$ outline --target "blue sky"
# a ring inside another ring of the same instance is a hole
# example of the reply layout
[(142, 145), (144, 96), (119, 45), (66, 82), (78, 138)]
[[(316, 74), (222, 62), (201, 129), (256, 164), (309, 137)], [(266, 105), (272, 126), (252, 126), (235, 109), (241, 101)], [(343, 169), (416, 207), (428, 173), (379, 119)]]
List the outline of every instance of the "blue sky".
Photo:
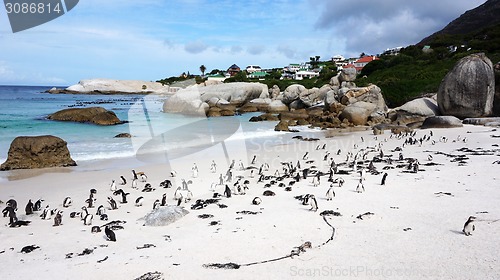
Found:
[(213, 69), (226, 69), (235, 62), (241, 68), (253, 63), (265, 68), (282, 67), (290, 63), (306, 61), (312, 56), (319, 55), (324, 59), (340, 54), (350, 58), (362, 53), (377, 54), (390, 47), (405, 46), (416, 43), (426, 36), (443, 28), (446, 24), (466, 11), (482, 4), (486, 0), (383, 0), (285, 0), (263, 1), (216, 0), (212, 1), (196, 0), (169, 1), (151, 0), (81, 0), (75, 8), (66, 14), (45, 24), (17, 33), (12, 33), (5, 8), (0, 8), (0, 84), (23, 85), (69, 85), (77, 83), (81, 79), (98, 78), (155, 80), (189, 71), (198, 74), (200, 65), (204, 64), (209, 71)]

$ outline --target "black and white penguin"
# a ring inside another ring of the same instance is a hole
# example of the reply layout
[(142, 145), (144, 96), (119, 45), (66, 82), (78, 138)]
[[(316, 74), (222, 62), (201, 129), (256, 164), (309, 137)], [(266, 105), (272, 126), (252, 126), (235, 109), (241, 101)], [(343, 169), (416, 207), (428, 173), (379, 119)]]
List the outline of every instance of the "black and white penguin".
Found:
[(114, 232), (107, 226), (105, 228), (105, 234), (107, 238), (108, 241), (111, 241), (116, 242), (116, 236)]
[(307, 195), (302, 196), (302, 205), (308, 205), (309, 203), (309, 199), (311, 195), (309, 194), (305, 194)]
[(230, 198), (232, 194), (231, 190), (227, 184), (226, 183), (225, 188), (224, 195), (228, 198)]
[(31, 200), (30, 198), (27, 204), (26, 203), (25, 211), (26, 215), (30, 215), (33, 214), (34, 205)]
[(63, 201), (63, 207), (65, 208), (69, 207), (72, 203), (72, 199), (70, 197), (66, 197)]
[(102, 205), (101, 205), (97, 208), (96, 215), (101, 216), (104, 214), (105, 214), (105, 207)]
[(101, 232), (101, 230), (100, 226), (92, 226), (91, 231), (91, 233), (96, 233)]
[(165, 180), (161, 182), (159, 186), (160, 187), (167, 188), (171, 188), (172, 186), (172, 184), (170, 180)]
[(254, 155), (252, 159), (251, 163), (253, 166), (256, 162), (256, 155)]
[(137, 186), (137, 179), (133, 179), (131, 182), (131, 188), (135, 189), (139, 188)]
[(256, 197), (252, 200), (252, 204), (255, 205), (260, 205), (262, 201), (260, 197)]
[(360, 193), (365, 191), (364, 184), (363, 186), (363, 181), (364, 180), (360, 179), (358, 184), (356, 188), (356, 192)]
[(122, 190), (124, 189), (118, 189), (117, 191), (113, 192), (113, 195), (121, 195), (122, 201), (121, 199), (121, 203), (127, 203), (127, 196), (131, 193), (126, 193)]
[(144, 201), (144, 197), (142, 196), (138, 197), (135, 201), (135, 206), (139, 207), (143, 205)]
[(92, 214), (87, 213), (85, 217), (83, 218), (84, 224), (85, 225), (90, 225), (92, 224), (93, 216)]
[(388, 173), (384, 173), (381, 181), (381, 185), (385, 185), (387, 176), (388, 176)]
[(176, 191), (174, 193), (174, 199), (177, 200), (181, 198), (183, 196), (181, 192), (181, 187), (177, 187)]
[(44, 200), (42, 199), (40, 199), (36, 201), (33, 207), (33, 211), (40, 211), (41, 209), (41, 205)]
[(50, 214), (51, 212), (49, 208), (49, 205), (47, 205), (43, 210), (41, 215), (40, 216), (42, 220), (50, 219), (51, 218), (51, 214)]
[(155, 190), (150, 183), (146, 183), (144, 187), (141, 191), (144, 192), (151, 192)]
[(159, 199), (156, 199), (153, 204), (153, 210), (159, 209), (159, 208), (161, 204)]
[(10, 207), (12, 206), (7, 206), (3, 211), (2, 209), (3, 216), (6, 217), (8, 216), (9, 218), (9, 226), (14, 227), (15, 223), (18, 221), (17, 216), (15, 212), (14, 208)]
[(332, 183), (326, 193), (326, 197), (327, 201), (329, 201), (333, 199), (334, 196), (335, 198), (335, 193), (333, 188), (333, 184)]
[(108, 199), (108, 203), (109, 203), (112, 210), (114, 210), (118, 209), (116, 201), (111, 197), (108, 196), (107, 199)]
[(94, 193), (92, 192), (91, 192), (88, 199), (85, 201), (87, 204), (87, 208), (94, 208), (94, 204), (96, 200), (94, 197)]
[(6, 203), (6, 205), (11, 207), (15, 210), (13, 211), (17, 211), (17, 201), (13, 199), (9, 199)]
[(120, 185), (126, 185), (127, 183), (127, 181), (124, 176), (120, 176)]
[(62, 223), (62, 215), (63, 211), (59, 210), (55, 216), (54, 219), (54, 225), (52, 226), (60, 226)]
[(316, 212), (318, 209), (318, 205), (314, 195), (310, 195), (308, 201), (309, 199), (309, 204), (311, 205), (311, 209), (309, 210), (314, 211)]
[(133, 175), (133, 179), (136, 180), (138, 180), (138, 176), (135, 170), (132, 170)]
[(470, 236), (471, 234), (475, 229), (474, 221), (476, 220), (476, 217), (472, 216), (471, 215), (465, 223), (462, 231), (466, 236)]
[(167, 195), (165, 192), (162, 197), (161, 204), (161, 206), (167, 206), (168, 202), (167, 201)]
[(303, 160), (307, 160), (308, 158), (309, 152), (306, 152), (303, 156), (302, 158)]
[(115, 179), (114, 181), (113, 179), (110, 185), (110, 190), (113, 192), (117, 190)]
[(146, 182), (147, 180), (147, 175), (143, 173), (141, 173), (139, 179), (140, 177), (141, 182)]
[(170, 176), (173, 177), (177, 177), (177, 172), (174, 170), (173, 169), (170, 173)]

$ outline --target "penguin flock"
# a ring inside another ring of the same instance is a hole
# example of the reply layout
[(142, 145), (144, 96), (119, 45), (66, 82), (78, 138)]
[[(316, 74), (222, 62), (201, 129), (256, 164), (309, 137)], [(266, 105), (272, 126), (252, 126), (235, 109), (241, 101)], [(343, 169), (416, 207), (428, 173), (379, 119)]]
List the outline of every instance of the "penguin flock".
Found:
[[(335, 208), (335, 200), (341, 199), (345, 192), (351, 191), (360, 196), (366, 195), (374, 188), (391, 186), (393, 176), (425, 172), (423, 166), (434, 163), (434, 156), (426, 153), (426, 163), (421, 163), (418, 158), (405, 157), (405, 148), (409, 146), (442, 143), (447, 143), (448, 139), (434, 137), (431, 130), (419, 138), (415, 131), (389, 136), (401, 141), (401, 145), (391, 150), (385, 149), (383, 140), (370, 141), (367, 137), (363, 138), (351, 148), (331, 149), (327, 143), (323, 143), (291, 160), (284, 160), (267, 162), (256, 155), (252, 156), (251, 160), (247, 165), (240, 160), (233, 160), (226, 171), (212, 160), (205, 173), (217, 173), (218, 180), (204, 187), (200, 183), (201, 168), (195, 163), (191, 168), (180, 173), (173, 170), (169, 171), (170, 179), (162, 178), (159, 184), (153, 184), (145, 172), (132, 170), (130, 176), (122, 175), (105, 182), (98, 188), (90, 188), (86, 200), (76, 201), (70, 196), (66, 196), (58, 203), (52, 202), (48, 203), (42, 198), (35, 200), (29, 199), (25, 206), (25, 215), (18, 219), (18, 202), (14, 199), (8, 199), (1, 214), (8, 219), (7, 226), (12, 228), (30, 225), (38, 216), (40, 220), (51, 221), (53, 227), (60, 227), (68, 223), (79, 222), (93, 234), (104, 233), (104, 238), (111, 242), (119, 242), (119, 230), (123, 230), (126, 221), (114, 220), (113, 215), (118, 211), (124, 212), (139, 208), (145, 213), (170, 204), (184, 207), (192, 201), (191, 209), (198, 210), (217, 205), (221, 208), (227, 208), (226, 204), (219, 203), (220, 199), (230, 200), (237, 196), (248, 196), (248, 205), (263, 207), (272, 202), (272, 197), (291, 192), (289, 196), (301, 201), (295, 206), (313, 214), (319, 211)], [(477, 218), (471, 215), (463, 226), (463, 234), (470, 237), (476, 228)], [(212, 198), (203, 198), (194, 195), (192, 191), (200, 188), (212, 192)], [(191, 179), (178, 178), (180, 174), (190, 174)]]

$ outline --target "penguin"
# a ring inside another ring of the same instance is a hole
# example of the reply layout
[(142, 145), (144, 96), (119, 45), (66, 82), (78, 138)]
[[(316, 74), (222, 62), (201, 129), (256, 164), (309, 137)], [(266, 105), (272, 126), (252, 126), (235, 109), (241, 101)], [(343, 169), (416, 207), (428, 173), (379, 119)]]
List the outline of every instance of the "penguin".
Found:
[(433, 156), (429, 154), (427, 158), (428, 161), (432, 161), (433, 160)]
[(156, 199), (153, 204), (153, 210), (159, 209), (159, 208), (161, 204), (160, 205), (160, 200), (158, 199)]
[(15, 210), (13, 211), (17, 211), (17, 201), (13, 199), (9, 199), (6, 203), (6, 205), (11, 207)]
[(466, 236), (470, 236), (472, 231), (476, 230), (475, 229), (474, 220), (475, 222), (476, 217), (472, 216), (471, 215), (465, 223), (462, 231)]
[(314, 177), (313, 178), (312, 183), (314, 187), (317, 187), (320, 183), (320, 173), (316, 173), (318, 174)]
[(155, 190), (150, 183), (146, 183), (142, 191), (140, 192), (151, 192)]
[(309, 199), (311, 195), (309, 194), (307, 194), (303, 196), (302, 199), (302, 205), (308, 205), (309, 203)]
[(33, 214), (34, 205), (33, 204), (30, 198), (25, 208), (26, 215), (30, 215)]
[(252, 159), (251, 163), (253, 166), (256, 162), (256, 155), (254, 155)]
[(96, 233), (101, 232), (101, 230), (99, 226), (92, 226), (91, 231), (91, 233)]
[(104, 214), (105, 214), (105, 209), (103, 205), (101, 205), (97, 208), (96, 215), (101, 216)]
[(159, 205), (163, 206), (167, 206), (167, 195), (165, 192), (162, 197), (161, 204)]
[(146, 182), (147, 180), (147, 175), (143, 173), (143, 174), (140, 175), (140, 178), (141, 182)]
[(195, 162), (192, 168), (192, 176), (193, 178), (197, 178), (198, 177), (198, 173), (199, 171), (197, 166)]
[(316, 200), (314, 195), (310, 195), (309, 198), (309, 204), (311, 205), (311, 209), (309, 210), (314, 211), (316, 212), (318, 209), (317, 201)]
[(81, 209), (82, 211), (80, 213), (80, 219), (83, 220), (84, 220), (87, 215), (88, 215), (88, 211), (87, 207), (83, 206)]
[(60, 226), (62, 223), (62, 215), (63, 211), (59, 210), (54, 218), (54, 225), (52, 226)]
[(170, 180), (165, 180), (161, 182), (159, 186), (165, 188), (171, 188), (172, 186), (172, 184)]
[(305, 160), (309, 159), (308, 158), (308, 156), (309, 152), (307, 152), (303, 155), (302, 159)]
[(69, 207), (72, 203), (72, 199), (70, 197), (66, 197), (63, 201), (63, 207), (65, 208)]
[(40, 211), (41, 209), (41, 205), (44, 200), (42, 199), (40, 199), (36, 201), (33, 207), (33, 211)]
[(122, 190), (124, 189), (120, 189), (118, 190), (114, 192), (113, 191), (113, 195), (121, 195), (122, 201), (120, 202), (124, 204), (127, 203), (127, 195), (131, 194), (130, 193), (126, 193)]
[(260, 197), (256, 197), (252, 200), (252, 204), (255, 205), (260, 205), (262, 201)]
[(94, 208), (95, 199), (94, 197), (94, 193), (91, 192), (88, 199), (85, 202), (87, 203), (87, 207), (90, 208)]
[(84, 225), (90, 225), (92, 224), (93, 216), (92, 214), (88, 214), (84, 217), (83, 222), (84, 220)]
[(49, 219), (50, 219), (50, 212), (49, 205), (47, 205), (43, 210), (41, 215), (40, 216), (42, 220)]
[(104, 214), (100, 215), (100, 220), (105, 221), (109, 220), (108, 219), (108, 215), (107, 214)]
[(115, 210), (118, 209), (116, 201), (111, 197), (108, 196), (108, 203), (110, 204), (111, 210)]
[(170, 173), (171, 178), (172, 177), (176, 177), (177, 176), (177, 172), (174, 170), (173, 169)]
[(120, 184), (121, 185), (126, 185), (127, 183), (127, 181), (124, 176), (120, 176), (120, 181), (121, 179)]
[(232, 197), (231, 196), (231, 190), (227, 184), (226, 183), (225, 188), (224, 195), (228, 198)]
[(138, 197), (135, 201), (135, 206), (139, 207), (143, 205), (144, 199), (144, 198), (145, 197), (142, 196)]
[(133, 179), (131, 182), (131, 188), (135, 189), (139, 188), (137, 186), (137, 179)]
[(382, 178), (381, 185), (385, 185), (387, 176), (388, 176), (388, 173), (384, 173)]
[(360, 179), (358, 184), (356, 188), (356, 192), (360, 193), (365, 191), (364, 184), (363, 186), (363, 181), (364, 180)]
[(133, 180), (137, 180), (138, 178), (138, 176), (135, 170), (132, 170), (133, 176)]
[(10, 207), (12, 206), (7, 206), (2, 212), (5, 218), (8, 214), (9, 218), (9, 226), (14, 227), (18, 221), (14, 208)]
[(110, 190), (113, 192), (117, 190), (117, 189), (116, 185), (115, 180), (112, 180), (111, 184), (110, 185)]
[(333, 188), (333, 184), (332, 183), (326, 193), (327, 202), (328, 201), (329, 201), (333, 199), (334, 196), (335, 198), (335, 193)]
[(210, 171), (213, 173), (216, 173), (216, 164), (214, 160), (213, 159), (210, 167)]
[(107, 226), (105, 228), (105, 234), (107, 238), (108, 241), (111, 241), (116, 242), (116, 236), (114, 232)]

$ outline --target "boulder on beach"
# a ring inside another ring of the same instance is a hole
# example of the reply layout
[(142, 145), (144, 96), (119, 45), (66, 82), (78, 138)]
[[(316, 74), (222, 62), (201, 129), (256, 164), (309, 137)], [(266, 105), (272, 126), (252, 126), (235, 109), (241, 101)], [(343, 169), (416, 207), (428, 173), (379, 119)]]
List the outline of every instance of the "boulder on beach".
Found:
[(340, 119), (347, 119), (351, 123), (355, 125), (366, 125), (367, 121), (370, 116), (376, 109), (376, 105), (374, 104), (362, 101), (359, 101), (344, 108), (344, 109), (340, 115)]
[(435, 116), (440, 114), (438, 106), (437, 101), (431, 98), (419, 98), (408, 102), (401, 106), (393, 109), (389, 112), (388, 116), (392, 122), (403, 125), (404, 124), (419, 122), (423, 122), (427, 117)]
[(144, 226), (165, 226), (170, 224), (178, 220), (188, 214), (190, 212), (179, 206), (172, 206), (162, 206), (157, 209), (155, 209), (149, 213), (144, 217), (140, 220), (144, 220)]
[(64, 109), (48, 116), (47, 118), (51, 120), (66, 121), (78, 122), (85, 123), (91, 123), (99, 125), (113, 125), (125, 123), (123, 121), (119, 120), (115, 113), (107, 110), (101, 107), (90, 107), (88, 108), (74, 108)]
[(189, 87), (183, 90), (179, 90), (177, 93), (166, 100), (163, 105), (163, 111), (167, 113), (180, 113), (189, 115), (206, 116), (209, 109), (208, 103), (201, 101), (200, 91), (197, 90), (197, 87)]
[(462, 127), (463, 125), (461, 120), (453, 116), (435, 116), (433, 117), (428, 117), (423, 123), (421, 127), (422, 129), (437, 128), (447, 128)]
[(480, 125), (487, 126), (489, 123), (491, 127), (491, 124), (496, 124), (500, 123), (500, 117), (490, 117), (486, 118), (467, 118), (463, 120), (463, 124)]
[(289, 129), (289, 125), (288, 121), (284, 120), (282, 120), (276, 125), (274, 130), (277, 131), (284, 131), (288, 132), (290, 131)]
[(308, 89), (307, 89), (302, 85), (297, 84), (293, 84), (293, 85), (288, 86), (283, 93), (283, 98), (282, 100), (284, 104), (289, 104), (296, 100), (297, 100), (302, 96), (307, 96), (308, 94)]
[(43, 136), (23, 136), (17, 137), (11, 142), (7, 160), (0, 166), (0, 170), (26, 169), (30, 169), (52, 167), (59, 167), (76, 166), (75, 162), (71, 157), (65, 141), (61, 138), (49, 135)]
[(476, 117), (482, 117), (491, 115), (493, 111), (493, 105), (495, 90), (495, 77), (492, 62), (482, 53), (470, 55), (461, 59), (445, 77), (440, 85), (437, 96), (438, 105), (442, 115), (451, 115), (459, 118)]

